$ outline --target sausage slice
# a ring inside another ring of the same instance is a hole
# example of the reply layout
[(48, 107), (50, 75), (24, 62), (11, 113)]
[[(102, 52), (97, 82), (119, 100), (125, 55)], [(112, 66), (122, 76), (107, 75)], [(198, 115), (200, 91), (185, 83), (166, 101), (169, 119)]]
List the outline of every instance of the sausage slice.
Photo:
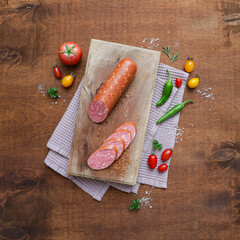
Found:
[(132, 136), (132, 141), (133, 141), (135, 137), (137, 132), (137, 128), (135, 123), (131, 122), (127, 122), (123, 124), (118, 127), (116, 131), (119, 130), (126, 129), (124, 130), (129, 130), (131, 132)]
[(113, 145), (106, 145), (101, 147), (90, 156), (87, 162), (88, 166), (92, 169), (97, 170), (101, 170), (106, 168), (110, 166), (115, 160), (117, 156), (118, 152), (117, 147)]
[(130, 131), (126, 129), (123, 129), (115, 131), (112, 135), (108, 136), (110, 137), (104, 142), (106, 142), (111, 139), (114, 138), (122, 138), (125, 142), (125, 148), (124, 150), (129, 146), (132, 141), (132, 135)]
[(113, 145), (117, 147), (118, 151), (118, 152), (117, 156), (115, 160), (117, 160), (121, 155), (125, 148), (125, 141), (121, 138), (114, 138), (110, 139), (103, 144), (103, 146), (111, 144), (109, 145)]

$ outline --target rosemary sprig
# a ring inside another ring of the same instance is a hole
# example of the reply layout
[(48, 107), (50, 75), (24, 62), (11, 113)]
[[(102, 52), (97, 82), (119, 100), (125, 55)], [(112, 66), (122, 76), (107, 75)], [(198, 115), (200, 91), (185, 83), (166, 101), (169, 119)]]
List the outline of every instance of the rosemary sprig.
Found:
[(178, 54), (174, 54), (174, 52), (173, 52), (172, 56), (171, 60), (172, 59), (171, 63), (172, 63), (178, 60), (180, 57), (178, 57)]
[(180, 58), (177, 53), (176, 55), (173, 51), (172, 56), (171, 58), (171, 49), (167, 44), (167, 48), (163, 47), (162, 46), (162, 51), (171, 59), (171, 63), (175, 62), (176, 61)]
[(164, 47), (162, 47), (162, 51), (167, 54), (168, 57), (171, 58), (171, 49), (167, 44), (167, 49)]

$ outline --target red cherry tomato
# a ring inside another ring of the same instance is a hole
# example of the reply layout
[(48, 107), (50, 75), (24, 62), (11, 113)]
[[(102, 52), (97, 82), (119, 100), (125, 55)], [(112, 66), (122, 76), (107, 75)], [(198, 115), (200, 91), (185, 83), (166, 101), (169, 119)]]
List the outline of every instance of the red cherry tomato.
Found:
[(73, 42), (67, 42), (63, 44), (62, 44), (59, 49), (58, 54), (60, 59), (64, 64), (69, 65), (74, 65), (78, 63), (81, 59), (82, 55), (82, 50), (79, 45)]
[(167, 164), (161, 164), (158, 168), (159, 173), (160, 172), (163, 172), (167, 170), (168, 168)]
[(57, 78), (61, 78), (61, 72), (59, 67), (55, 64), (53, 67), (54, 73)]
[(172, 154), (172, 150), (171, 149), (168, 149), (164, 150), (161, 156), (161, 158), (163, 161), (167, 161), (171, 156)]
[(175, 82), (176, 83), (176, 87), (180, 88), (182, 84), (182, 79), (181, 78), (177, 78)]
[(153, 154), (151, 154), (148, 159), (148, 164), (151, 169), (154, 169), (156, 167), (157, 163), (157, 156)]

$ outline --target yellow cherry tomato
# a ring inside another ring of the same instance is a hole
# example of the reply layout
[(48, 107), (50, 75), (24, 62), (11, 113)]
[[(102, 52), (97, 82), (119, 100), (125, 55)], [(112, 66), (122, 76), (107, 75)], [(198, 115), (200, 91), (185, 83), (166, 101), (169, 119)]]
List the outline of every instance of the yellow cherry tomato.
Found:
[(198, 86), (200, 78), (197, 74), (196, 77), (197, 78), (192, 78), (188, 83), (188, 87), (191, 88), (196, 88)]
[(76, 75), (72, 72), (71, 74), (66, 76), (62, 79), (62, 83), (63, 87), (70, 87), (72, 84)]
[(193, 71), (194, 67), (194, 65), (193, 58), (189, 58), (188, 56), (188, 61), (186, 62), (184, 67), (185, 69), (185, 71), (189, 73)]

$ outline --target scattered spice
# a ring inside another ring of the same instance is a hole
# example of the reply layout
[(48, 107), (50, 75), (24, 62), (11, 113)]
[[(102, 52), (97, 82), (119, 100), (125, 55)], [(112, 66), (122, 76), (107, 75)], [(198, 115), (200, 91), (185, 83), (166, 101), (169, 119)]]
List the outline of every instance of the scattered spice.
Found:
[(172, 45), (176, 48), (180, 47), (179, 46), (179, 43), (178, 42), (174, 42), (174, 45)]
[(142, 42), (143, 43), (148, 45), (146, 46), (140, 46), (143, 48), (144, 47), (150, 49), (154, 47), (158, 47), (160, 45), (155, 42), (159, 41), (159, 38), (156, 38), (156, 39), (152, 37), (148, 42), (147, 39), (148, 38), (144, 38)]
[(151, 191), (148, 192), (148, 191), (145, 192), (145, 196), (143, 196), (140, 200), (140, 204), (143, 208), (144, 210), (146, 206), (147, 207), (152, 208), (152, 207), (151, 203), (153, 199), (152, 199), (150, 195), (151, 195)]
[(197, 94), (198, 92), (201, 96), (201, 98), (206, 98), (210, 100), (212, 102), (214, 99), (213, 94), (214, 93), (209, 91), (215, 90), (213, 88), (209, 87), (207, 88), (206, 88), (202, 90), (197, 90)]

